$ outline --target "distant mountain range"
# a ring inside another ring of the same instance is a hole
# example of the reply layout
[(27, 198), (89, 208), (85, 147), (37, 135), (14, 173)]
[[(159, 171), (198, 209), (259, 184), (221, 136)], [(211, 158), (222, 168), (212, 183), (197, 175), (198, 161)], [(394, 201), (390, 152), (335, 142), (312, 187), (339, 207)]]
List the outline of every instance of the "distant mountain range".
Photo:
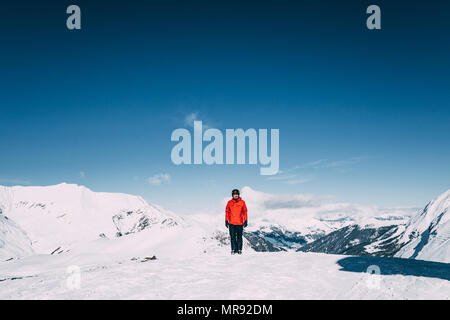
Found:
[[(158, 241), (169, 241), (184, 254), (191, 252), (205, 252), (222, 248), (228, 250), (229, 238), (225, 227), (203, 226), (188, 217), (183, 217), (148, 202), (138, 196), (116, 193), (94, 192), (83, 186), (63, 183), (55, 186), (37, 187), (0, 187), (0, 260), (18, 258), (35, 253), (60, 254), (87, 243), (101, 239), (126, 239), (127, 248), (139, 247), (144, 251), (147, 242), (157, 246)], [(353, 255), (393, 256), (449, 262), (450, 257), (449, 246), (450, 230), (448, 209), (450, 205), (450, 190), (429, 203), (423, 210), (411, 218), (399, 209), (393, 212), (343, 203), (325, 203), (309, 196), (284, 197), (266, 195), (246, 187), (242, 190), (246, 195), (247, 206), (255, 213), (244, 233), (244, 246), (255, 251), (298, 251)], [(126, 250), (117, 245), (115, 250)], [(143, 233), (138, 238), (132, 236)]]
[(450, 189), (426, 205), (425, 208), (412, 217), (406, 225), (394, 225), (376, 228), (366, 228), (355, 225), (345, 227), (333, 232), (310, 243), (298, 249), (298, 251), (311, 252), (321, 252), (333, 254), (360, 255), (369, 255), (390, 257), (394, 256), (397, 257), (445, 262), (450, 262), (450, 224), (449, 219), (450, 215), (449, 211), (450, 203)]

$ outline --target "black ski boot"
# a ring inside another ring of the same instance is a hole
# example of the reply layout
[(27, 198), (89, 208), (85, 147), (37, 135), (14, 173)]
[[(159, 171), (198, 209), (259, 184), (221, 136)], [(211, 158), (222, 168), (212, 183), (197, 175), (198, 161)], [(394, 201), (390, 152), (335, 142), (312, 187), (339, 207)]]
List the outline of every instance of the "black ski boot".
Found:
[(242, 254), (242, 251), (240, 250), (237, 251), (238, 254)]

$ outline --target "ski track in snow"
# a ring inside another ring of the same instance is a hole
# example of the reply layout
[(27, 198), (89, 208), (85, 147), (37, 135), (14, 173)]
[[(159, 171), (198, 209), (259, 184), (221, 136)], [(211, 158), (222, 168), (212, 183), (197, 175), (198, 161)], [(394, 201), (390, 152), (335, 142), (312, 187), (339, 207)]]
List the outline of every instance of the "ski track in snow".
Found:
[[(95, 257), (59, 257), (41, 255), (14, 261), (0, 263), (0, 299), (441, 299), (450, 299), (450, 281), (444, 279), (398, 275), (376, 275), (380, 283), (375, 288), (369, 284), (375, 280), (367, 273), (342, 271), (337, 262), (346, 256), (311, 253), (289, 252), (266, 253), (246, 252), (242, 255), (232, 256), (224, 253), (201, 254), (181, 259), (165, 258), (143, 262), (139, 259), (135, 261), (127, 260), (112, 260), (108, 263), (95, 263)], [(69, 289), (66, 282), (70, 275), (66, 271), (68, 266), (76, 263), (78, 258), (81, 270), (80, 289)]]

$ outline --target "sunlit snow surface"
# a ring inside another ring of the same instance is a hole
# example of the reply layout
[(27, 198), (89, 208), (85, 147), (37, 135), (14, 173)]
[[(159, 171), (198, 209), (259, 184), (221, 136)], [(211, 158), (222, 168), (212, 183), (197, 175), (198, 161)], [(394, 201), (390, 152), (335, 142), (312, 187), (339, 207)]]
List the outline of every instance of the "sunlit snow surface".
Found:
[[(89, 246), (58, 255), (37, 255), (0, 263), (0, 299), (437, 299), (450, 299), (450, 264), (403, 259), (373, 260), (380, 267), (381, 275), (372, 275), (365, 272), (373, 261), (358, 257), (296, 252), (262, 252), (246, 251), (241, 255), (230, 255), (227, 247), (211, 247), (200, 252), (190, 249), (197, 244), (188, 241), (182, 246), (175, 246), (174, 237), (164, 238), (164, 245), (149, 245), (146, 249), (127, 247), (139, 239), (134, 239), (127, 244), (105, 239), (96, 241)], [(79, 269), (79, 289), (69, 280), (77, 274), (67, 272), (76, 265)], [(144, 257), (151, 257), (154, 253), (158, 259), (145, 261)]]
[(414, 215), (407, 225), (401, 240), (406, 244), (395, 256), (444, 262), (450, 263), (450, 189), (433, 200), (422, 210), (420, 214)]

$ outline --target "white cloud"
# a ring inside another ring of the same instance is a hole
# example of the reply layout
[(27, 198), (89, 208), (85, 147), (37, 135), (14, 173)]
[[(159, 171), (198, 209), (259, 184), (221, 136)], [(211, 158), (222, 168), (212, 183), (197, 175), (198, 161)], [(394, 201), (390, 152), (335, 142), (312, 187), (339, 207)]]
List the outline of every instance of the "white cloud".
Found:
[[(188, 114), (187, 114), (184, 119), (184, 125), (188, 127), (193, 128), (194, 124), (194, 121), (202, 121), (202, 126), (203, 130), (206, 130), (210, 128), (211, 126), (211, 121), (203, 115), (200, 117), (198, 112), (192, 112)], [(205, 123), (209, 123), (209, 125), (207, 124)]]
[(185, 126), (192, 127), (193, 127), (194, 121), (199, 120), (198, 117), (198, 112), (193, 112), (185, 116), (184, 122)]
[(152, 184), (153, 185), (160, 185), (164, 183), (169, 183), (171, 179), (170, 175), (166, 173), (158, 173), (160, 174), (156, 174), (148, 178), (147, 179), (148, 183)]

